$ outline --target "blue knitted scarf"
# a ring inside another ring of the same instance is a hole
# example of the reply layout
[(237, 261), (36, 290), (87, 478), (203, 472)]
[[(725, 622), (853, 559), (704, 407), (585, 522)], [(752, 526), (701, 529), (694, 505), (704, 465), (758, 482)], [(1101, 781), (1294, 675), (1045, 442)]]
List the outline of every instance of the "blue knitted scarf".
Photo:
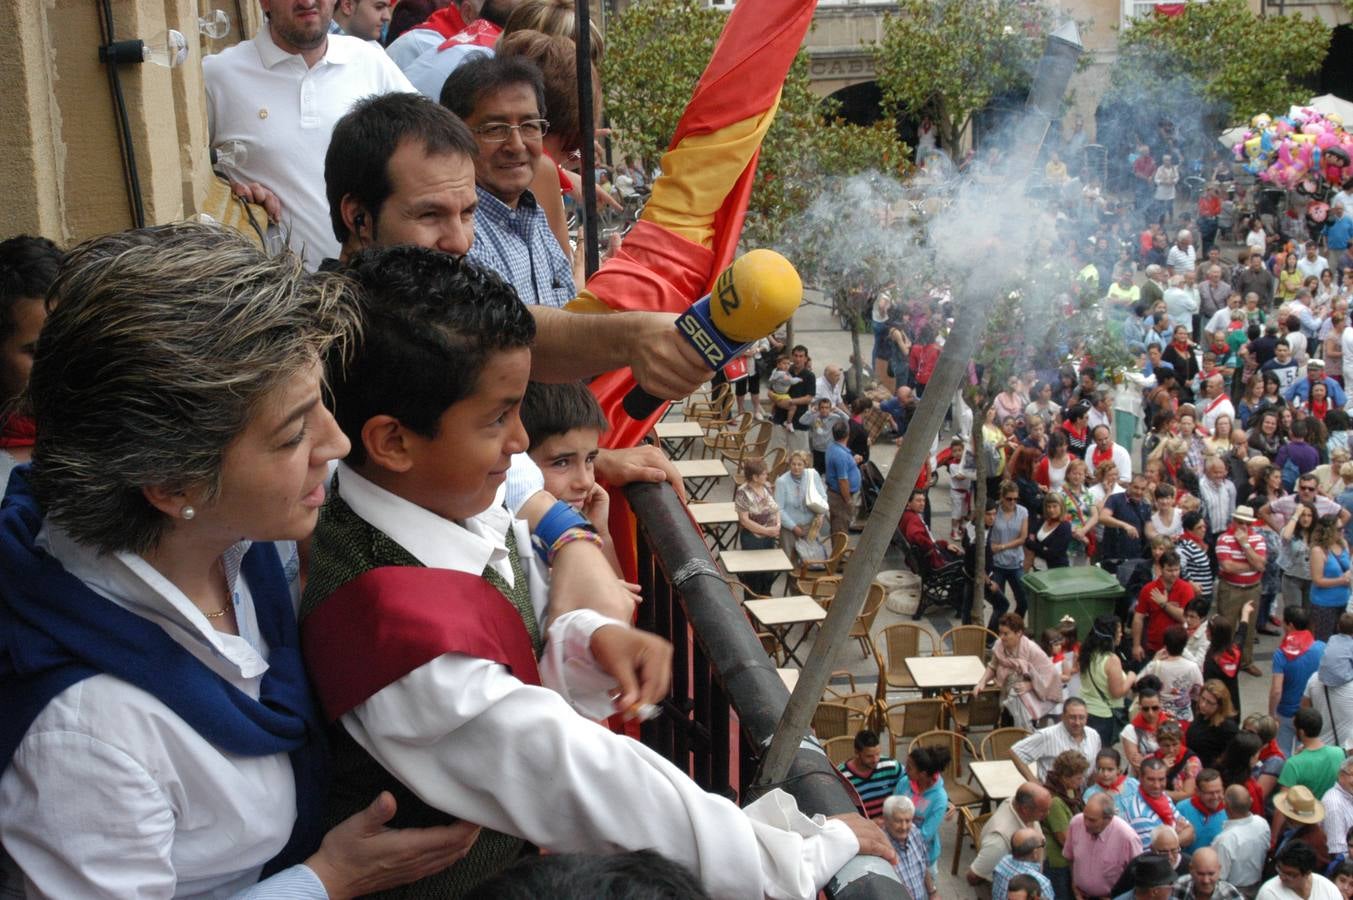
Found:
[(5, 770), (32, 723), (49, 702), (69, 686), (104, 672), (152, 694), (221, 751), (246, 757), (290, 753), (296, 785), (297, 821), (287, 846), (265, 869), (270, 872), (301, 861), (319, 845), (325, 762), (323, 732), (303, 666), (291, 596), (277, 550), (272, 543), (255, 543), (243, 558), (242, 573), (252, 592), (260, 631), (269, 646), (268, 670), (261, 681), (260, 698), (255, 701), (206, 667), (158, 626), (95, 593), (34, 543), (45, 518), (26, 481), (26, 466), (14, 470), (0, 515), (0, 721), (0, 774)]

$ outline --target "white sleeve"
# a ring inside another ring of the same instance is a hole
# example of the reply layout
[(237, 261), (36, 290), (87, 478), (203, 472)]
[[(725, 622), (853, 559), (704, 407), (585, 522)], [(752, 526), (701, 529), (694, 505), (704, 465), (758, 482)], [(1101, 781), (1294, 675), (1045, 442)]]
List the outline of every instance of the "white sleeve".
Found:
[(133, 759), (115, 747), (84, 734), (67, 731), (51, 731), (28, 735), (15, 753), (0, 785), (0, 841), (25, 875), (28, 898), (172, 898), (178, 881), (171, 859), (175, 825), (174, 809), (153, 778)]
[(525, 453), (512, 454), (505, 482), (505, 493), (504, 502), (513, 516), (517, 517), (523, 504), (536, 493), (544, 490), (543, 473), (534, 461)]
[(797, 813), (784, 817), (795, 825), (793, 832), (755, 823), (729, 800), (704, 792), (682, 772), (643, 745), (575, 715), (554, 691), (522, 684), (497, 663), (449, 653), (435, 659), (381, 691), (342, 718), (348, 731), (376, 760), (427, 803), (456, 817), (523, 838), (553, 852), (601, 852), (652, 848), (691, 868), (715, 897), (812, 897), (860, 848), (850, 828), (838, 820), (818, 824)]
[(610, 696), (619, 687), (614, 678), (598, 666), (590, 650), (590, 640), (596, 630), (606, 625), (614, 625), (628, 629), (632, 626), (589, 609), (577, 609), (566, 613), (550, 623), (539, 669), (543, 685), (555, 691), (581, 715), (594, 719), (605, 719), (616, 711)]
[(1022, 761), (1033, 766), (1042, 755), (1044, 738), (1042, 731), (1035, 731), (1017, 742), (1011, 747), (1011, 752)]

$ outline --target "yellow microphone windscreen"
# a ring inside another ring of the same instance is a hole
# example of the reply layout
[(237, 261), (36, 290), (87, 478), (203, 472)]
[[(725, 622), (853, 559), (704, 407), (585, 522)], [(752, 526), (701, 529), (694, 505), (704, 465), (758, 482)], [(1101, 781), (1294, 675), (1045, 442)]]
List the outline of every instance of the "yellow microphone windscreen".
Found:
[(802, 282), (793, 265), (782, 255), (772, 250), (756, 249), (737, 258), (717, 279), (710, 301), (710, 313), (713, 324), (722, 334), (735, 343), (749, 343), (769, 334), (791, 317), (802, 301)]

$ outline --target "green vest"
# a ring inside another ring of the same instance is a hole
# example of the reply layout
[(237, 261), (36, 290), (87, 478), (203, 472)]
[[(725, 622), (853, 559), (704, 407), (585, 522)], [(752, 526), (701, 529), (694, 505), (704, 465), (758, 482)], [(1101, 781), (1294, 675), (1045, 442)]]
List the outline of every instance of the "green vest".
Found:
[[(356, 515), (334, 490), (323, 507), (313, 539), (307, 581), (300, 608), (300, 624), (338, 588), (371, 569), (389, 566), (419, 566), (423, 565), (395, 541)], [(425, 803), (387, 771), (361, 747), (338, 721), (328, 727), (332, 771), (325, 809), (325, 830), (367, 807), (383, 789), (391, 792), (397, 801), (397, 812), (389, 828), (449, 825), (456, 818)], [(467, 856), (446, 870), (410, 885), (369, 896), (407, 900), (460, 897), (516, 860), (528, 846), (520, 839), (484, 828)], [(540, 645), (539, 628), (529, 598), (527, 579), (510, 530), (508, 543), (517, 590), (511, 590), (497, 573), (487, 573), (488, 579), (518, 607), (539, 654)], [(486, 760), (486, 777), (490, 777), (493, 760)]]

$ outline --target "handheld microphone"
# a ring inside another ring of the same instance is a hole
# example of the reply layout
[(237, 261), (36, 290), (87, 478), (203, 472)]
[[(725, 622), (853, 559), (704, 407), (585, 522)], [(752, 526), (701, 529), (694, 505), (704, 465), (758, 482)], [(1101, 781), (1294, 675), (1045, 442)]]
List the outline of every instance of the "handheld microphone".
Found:
[[(757, 249), (739, 257), (719, 275), (712, 292), (699, 300), (676, 319), (677, 330), (699, 354), (711, 371), (718, 371), (729, 363), (751, 343), (771, 333), (791, 317), (802, 301), (802, 282), (792, 264), (776, 251)], [(628, 416), (636, 420), (647, 419), (665, 402), (637, 386), (627, 393), (621, 405)]]

